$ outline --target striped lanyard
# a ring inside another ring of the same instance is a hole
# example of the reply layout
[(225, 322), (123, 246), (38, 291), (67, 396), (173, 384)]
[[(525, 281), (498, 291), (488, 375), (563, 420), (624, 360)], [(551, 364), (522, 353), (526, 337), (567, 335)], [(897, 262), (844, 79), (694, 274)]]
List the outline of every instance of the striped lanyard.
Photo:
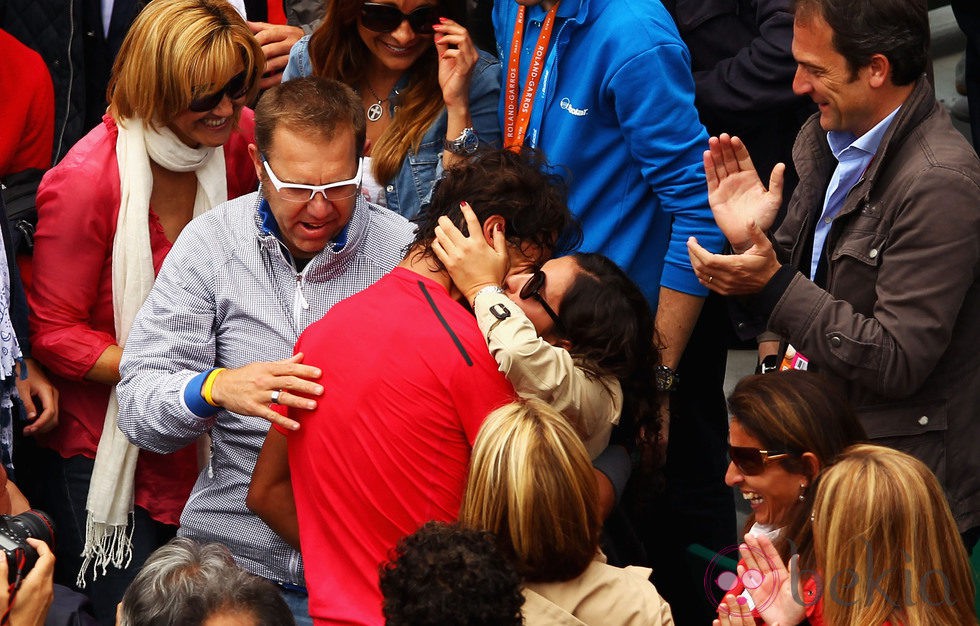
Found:
[(524, 142), (537, 89), (550, 40), (559, 3), (557, 1), (548, 12), (542, 26), (528, 71), (524, 89), (518, 106), (518, 78), (523, 40), (526, 7), (522, 5), (518, 10), (510, 52), (507, 75), (505, 101), (505, 121), (504, 125), (505, 147), (509, 149), (519, 149)]

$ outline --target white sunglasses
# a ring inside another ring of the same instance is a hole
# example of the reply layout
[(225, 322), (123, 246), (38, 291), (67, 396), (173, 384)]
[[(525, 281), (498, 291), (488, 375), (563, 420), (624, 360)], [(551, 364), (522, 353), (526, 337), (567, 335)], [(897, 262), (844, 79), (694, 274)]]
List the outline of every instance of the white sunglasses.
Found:
[(266, 157), (261, 155), (264, 167), (273, 185), (282, 200), (299, 203), (312, 201), (316, 194), (320, 193), (328, 202), (337, 202), (347, 200), (356, 195), (362, 178), (363, 158), (358, 157), (358, 165), (356, 174), (352, 179), (321, 185), (312, 185), (284, 183), (274, 173)]

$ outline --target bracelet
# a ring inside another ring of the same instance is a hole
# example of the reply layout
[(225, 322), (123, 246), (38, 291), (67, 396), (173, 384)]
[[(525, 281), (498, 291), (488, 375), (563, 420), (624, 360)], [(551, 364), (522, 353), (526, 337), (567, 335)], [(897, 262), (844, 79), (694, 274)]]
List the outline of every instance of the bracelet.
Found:
[(220, 405), (216, 404), (213, 399), (212, 396), (213, 385), (218, 375), (227, 369), (222, 367), (213, 369), (208, 375), (202, 387), (201, 395), (208, 404), (214, 407), (219, 407)]
[(472, 299), (471, 307), (475, 308), (476, 299), (481, 295), (485, 293), (489, 293), (504, 294), (504, 290), (498, 285), (488, 285), (483, 287), (475, 293)]

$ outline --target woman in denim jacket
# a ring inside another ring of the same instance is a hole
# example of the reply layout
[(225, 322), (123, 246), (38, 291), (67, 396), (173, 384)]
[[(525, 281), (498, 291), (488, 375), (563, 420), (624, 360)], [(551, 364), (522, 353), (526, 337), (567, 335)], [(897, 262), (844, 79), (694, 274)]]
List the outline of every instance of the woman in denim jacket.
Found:
[(312, 74), (345, 82), (360, 94), (368, 117), (365, 172), (362, 190), (369, 200), (413, 219), (425, 204), (444, 168), (475, 150), (478, 144), (498, 144), (501, 133), (497, 114), (500, 84), (500, 63), (475, 47), (466, 29), (448, 16), (464, 15), (463, 3), (456, 0), (389, 0), (385, 3), (340, 0), (329, 3), (323, 22), (312, 35), (302, 38), (293, 46), (283, 81)]

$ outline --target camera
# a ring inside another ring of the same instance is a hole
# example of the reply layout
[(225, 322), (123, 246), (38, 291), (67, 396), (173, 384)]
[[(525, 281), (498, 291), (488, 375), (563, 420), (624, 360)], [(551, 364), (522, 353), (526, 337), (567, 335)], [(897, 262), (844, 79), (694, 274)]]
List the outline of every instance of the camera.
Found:
[(33, 568), (39, 557), (37, 551), (26, 542), (27, 538), (33, 538), (46, 542), (54, 551), (55, 527), (53, 522), (47, 514), (38, 510), (32, 509), (17, 515), (0, 515), (0, 546), (6, 557), (8, 568), (8, 582), (13, 583), (18, 577), (23, 577)]

